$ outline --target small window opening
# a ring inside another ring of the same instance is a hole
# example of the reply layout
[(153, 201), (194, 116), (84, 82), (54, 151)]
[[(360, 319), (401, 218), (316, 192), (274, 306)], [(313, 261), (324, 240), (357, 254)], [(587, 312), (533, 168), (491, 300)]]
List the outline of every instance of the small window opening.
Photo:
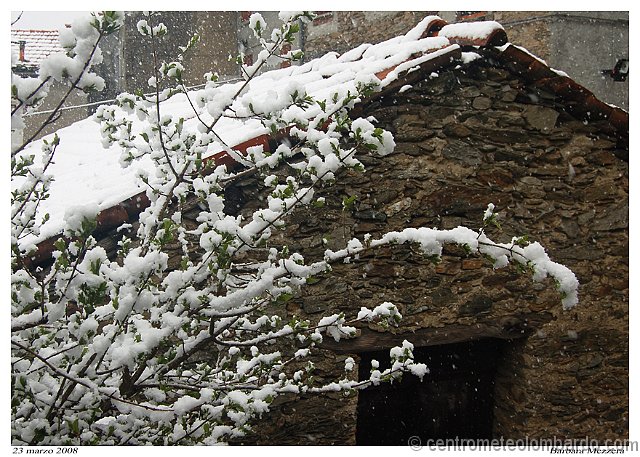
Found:
[[(426, 439), (491, 439), (493, 431), (493, 414), (495, 375), (504, 342), (500, 340), (489, 338), (467, 342), (419, 348), (414, 349), (415, 361), (427, 364), (430, 371), (422, 380), (410, 374), (404, 374), (402, 380), (370, 387), (359, 392), (357, 412), (356, 444), (361, 445), (407, 445), (411, 437), (419, 437), (424, 443)], [(389, 350), (360, 353), (359, 379), (368, 379), (373, 358), (379, 362), (381, 368), (390, 366)]]

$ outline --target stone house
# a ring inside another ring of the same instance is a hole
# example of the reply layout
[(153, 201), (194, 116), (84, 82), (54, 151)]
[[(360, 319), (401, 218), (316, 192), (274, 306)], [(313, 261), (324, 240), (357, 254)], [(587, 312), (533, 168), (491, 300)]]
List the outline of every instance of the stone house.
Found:
[[(443, 11), (438, 12), (410, 11), (316, 11), (317, 18), (309, 24), (301, 24), (296, 40), (291, 46), (304, 50), (305, 62), (331, 51), (343, 53), (365, 42), (375, 43), (400, 35), (417, 24), (427, 14), (437, 14), (449, 22), (495, 20), (501, 23), (513, 41), (526, 48), (555, 68), (561, 68), (580, 84), (589, 88), (601, 100), (628, 109), (629, 85), (625, 80), (616, 80), (603, 74), (603, 71), (615, 69), (616, 63), (629, 60), (628, 12), (574, 12), (488, 11), (475, 12)], [(199, 33), (202, 43), (186, 56), (188, 72), (185, 77), (188, 84), (200, 84), (204, 73), (215, 69), (224, 80), (239, 77), (238, 68), (227, 58), (243, 52), (246, 64), (251, 64), (261, 49), (247, 24), (252, 11), (174, 11), (162, 13), (161, 18), (171, 30), (170, 38), (160, 45), (160, 57), (173, 60), (178, 53), (178, 46), (184, 46), (193, 33)], [(144, 58), (149, 43), (136, 32), (136, 23), (142, 17), (140, 12), (128, 12), (123, 29), (116, 36), (108, 37), (103, 47), (105, 51), (105, 62), (99, 71), (107, 81), (107, 91), (96, 95), (96, 100), (109, 99), (123, 91), (147, 90), (146, 82), (152, 69), (151, 60)], [(270, 28), (281, 24), (276, 11), (260, 11)], [(266, 66), (270, 69), (290, 64), (276, 61)]]
[[(12, 68), (12, 72), (22, 77), (33, 77), (37, 76), (41, 62), (51, 54), (64, 51), (59, 42), (59, 32), (55, 30), (25, 30), (17, 29), (11, 31), (11, 52), (18, 56)], [(88, 95), (80, 91), (75, 91), (67, 99), (60, 114), (57, 118), (38, 135), (36, 139), (44, 136), (87, 117), (88, 111), (86, 107), (67, 109), (79, 105), (84, 105), (88, 99)], [(51, 87), (48, 95), (34, 113), (24, 117), (25, 127), (22, 134), (25, 139), (31, 137), (48, 117), (47, 111), (52, 110), (59, 102), (66, 92), (67, 88), (56, 81)]]
[[(618, 66), (628, 64), (629, 55), (628, 34), (628, 12), (435, 12), (450, 22), (470, 20), (499, 20), (514, 41), (531, 51), (554, 67), (562, 68), (578, 83), (589, 88), (601, 100), (628, 109), (629, 85), (626, 79), (615, 79), (606, 75)], [(240, 77), (237, 66), (228, 58), (241, 52), (245, 54), (245, 63), (250, 64), (259, 50), (255, 39), (247, 28), (250, 11), (174, 11), (163, 13), (162, 19), (171, 29), (171, 39), (160, 44), (159, 59), (173, 60), (178, 53), (178, 47), (186, 44), (194, 33), (200, 34), (201, 44), (186, 56), (186, 82), (190, 85), (200, 84), (204, 73), (213, 70), (218, 71), (223, 79), (229, 80)], [(146, 58), (149, 43), (137, 34), (136, 25), (142, 12), (131, 12), (126, 15), (125, 25), (117, 34), (107, 37), (102, 45), (105, 61), (94, 69), (105, 79), (106, 88), (103, 92), (87, 94), (77, 91), (69, 97), (60, 116), (37, 137), (43, 136), (84, 118), (92, 112), (100, 101), (112, 99), (123, 91), (148, 90), (147, 81), (152, 71), (152, 61)], [(379, 42), (400, 34), (417, 24), (426, 13), (410, 11), (343, 11), (339, 12), (317, 11), (318, 16), (312, 23), (302, 27), (293, 46), (305, 52), (307, 61), (331, 51), (344, 52), (364, 42)], [(54, 30), (11, 30), (12, 50), (21, 56), (14, 70), (19, 74), (35, 76), (41, 60), (53, 52), (62, 52), (58, 42), (58, 32)], [(47, 98), (37, 110), (45, 112), (53, 108), (64, 93), (64, 87), (54, 84)], [(33, 114), (25, 118), (26, 125), (24, 135), (34, 132), (48, 114)], [(268, 24), (275, 26), (280, 22), (275, 11), (261, 11)], [(275, 62), (267, 67), (287, 66), (288, 62)], [(83, 107), (88, 102), (95, 105)]]
[[(448, 22), (495, 20), (501, 23), (512, 41), (525, 48), (547, 62), (552, 68), (561, 68), (580, 84), (588, 88), (601, 100), (628, 109), (629, 83), (606, 76), (601, 72), (613, 69), (618, 62), (629, 59), (629, 13), (624, 11), (609, 12), (603, 11), (474, 11), (470, 12), (456, 11), (433, 11)], [(365, 42), (378, 42), (400, 34), (412, 27), (428, 13), (411, 11), (317, 11), (318, 17), (304, 29), (304, 50), (310, 58), (319, 56), (331, 50), (343, 52)]]
[[(431, 438), (592, 439), (600, 441), (628, 438), (629, 233), (628, 228), (628, 113), (598, 100), (592, 92), (520, 48), (509, 43), (504, 29), (495, 23), (489, 32), (471, 36), (448, 33), (446, 22), (434, 17), (422, 31), (421, 37), (446, 36), (452, 45), (411, 59), (422, 59), (352, 111), (354, 116), (372, 116), (395, 136), (396, 152), (384, 158), (361, 154), (367, 173), (345, 172), (325, 193), (324, 209), (301, 209), (290, 216), (286, 229), (275, 238), (309, 259), (322, 258), (325, 249), (337, 249), (354, 236), (377, 235), (407, 227), (453, 228), (461, 224), (479, 228), (487, 203), (495, 203), (503, 229), (490, 232), (494, 240), (524, 234), (543, 243), (552, 258), (570, 267), (581, 281), (579, 306), (564, 312), (552, 284), (532, 284), (530, 278), (511, 268), (493, 270), (490, 263), (451, 246), (437, 265), (405, 245), (384, 248), (335, 267), (332, 275), (304, 288), (281, 312), (311, 319), (334, 312), (356, 313), (361, 306), (373, 307), (386, 300), (396, 304), (404, 318), (397, 328), (383, 330), (373, 325), (360, 327), (357, 337), (337, 343), (325, 338), (322, 355), (315, 360), (318, 379), (334, 379), (350, 355), (360, 364), (353, 376), (368, 377), (371, 360), (387, 361), (389, 349), (407, 339), (416, 346), (416, 359), (427, 364), (431, 370), (422, 383), (408, 376), (398, 383), (371, 388), (349, 397), (338, 395), (278, 397), (271, 413), (242, 443), (251, 444), (407, 444), (409, 437)], [(134, 221), (145, 201), (142, 193), (99, 214), (97, 235), (106, 249), (114, 252), (120, 223)], [(260, 177), (247, 177), (225, 190), (230, 214), (251, 214), (266, 191)], [(33, 263), (44, 263), (50, 254), (51, 239), (40, 244)], [(238, 151), (259, 143), (269, 148), (268, 138), (262, 136), (235, 146)], [(217, 163), (232, 164), (225, 152), (215, 156)], [(354, 204), (344, 209), (343, 200), (354, 197)], [(393, 67), (376, 74), (383, 81)]]
[[(304, 398), (282, 403), (281, 414), (269, 418), (252, 442), (260, 444), (406, 444), (411, 436), (441, 438), (618, 439), (628, 436), (628, 126), (613, 119), (587, 120), (593, 95), (512, 45), (502, 51), (481, 45), (482, 58), (465, 65), (446, 65), (423, 69), (411, 89), (399, 93), (398, 88), (361, 108), (395, 134), (396, 152), (386, 159), (362, 158), (368, 170), (365, 175), (348, 174), (326, 195), (327, 207), (321, 215), (312, 210), (295, 213), (284, 236), (307, 258), (316, 258), (326, 247), (337, 249), (353, 236), (378, 235), (407, 226), (453, 228), (461, 224), (477, 228), (487, 204), (493, 202), (503, 213), (502, 230), (507, 234), (528, 234), (541, 241), (555, 259), (573, 268), (581, 282), (581, 304), (570, 312), (560, 310), (555, 292), (512, 270), (492, 271), (490, 264), (452, 248), (436, 267), (408, 248), (386, 249), (335, 268), (333, 276), (309, 287), (289, 306), (290, 313), (308, 315), (358, 309), (388, 300), (401, 306), (402, 324), (392, 332), (364, 327), (357, 338), (336, 344), (326, 339), (326, 360), (317, 362), (319, 376), (331, 374), (347, 356), (360, 356), (360, 378), (367, 378), (371, 359), (388, 360), (388, 350), (406, 339), (418, 346), (421, 360), (431, 367), (430, 380), (405, 379), (398, 385), (367, 389), (354, 398)], [(242, 198), (249, 207), (258, 186), (241, 184)], [(355, 194), (357, 204), (345, 215), (340, 202)], [(429, 79), (431, 70), (438, 70), (438, 77)]]
[[(230, 57), (238, 54), (238, 13), (231, 11), (168, 11), (161, 13), (160, 19), (170, 30), (169, 38), (158, 41), (158, 62), (176, 60), (180, 52), (179, 48), (187, 45), (193, 35), (197, 33), (200, 37), (200, 43), (185, 54), (183, 63), (186, 69), (184, 80), (188, 86), (202, 84), (204, 80), (203, 75), (210, 71), (218, 71), (222, 80), (240, 77), (238, 67)], [(150, 91), (147, 81), (153, 74), (154, 63), (149, 50), (151, 46), (150, 38), (141, 36), (138, 32), (136, 24), (144, 17), (141, 11), (127, 11), (125, 17), (124, 25), (118, 32), (106, 38), (101, 47), (105, 56), (102, 65), (98, 67), (97, 72), (102, 75), (107, 83), (106, 90), (96, 96), (101, 100), (113, 98), (121, 92)]]

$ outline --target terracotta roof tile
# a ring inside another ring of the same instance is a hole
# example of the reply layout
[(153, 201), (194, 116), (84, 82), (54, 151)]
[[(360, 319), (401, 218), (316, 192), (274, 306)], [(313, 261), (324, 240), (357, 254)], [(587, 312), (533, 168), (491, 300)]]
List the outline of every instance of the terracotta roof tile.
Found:
[[(599, 101), (590, 91), (562, 73), (552, 69), (544, 62), (522, 49), (507, 43), (507, 36), (501, 25), (492, 21), (448, 25), (444, 20), (434, 16), (425, 19), (417, 28), (409, 32), (404, 38), (414, 44), (422, 39), (447, 38), (430, 48), (425, 41), (420, 47), (421, 51), (403, 55), (404, 62), (398, 64), (398, 57), (391, 64), (387, 63), (374, 74), (384, 83), (382, 91), (373, 95), (367, 102), (398, 90), (406, 84), (412, 84), (429, 76), (432, 72), (443, 70), (452, 66), (462, 64), (462, 47), (478, 47), (477, 51), (515, 74), (519, 75), (528, 83), (556, 95), (568, 112), (580, 119), (603, 119), (608, 121), (621, 136), (628, 135), (628, 112)], [(98, 232), (104, 232), (120, 225), (127, 220), (134, 220), (150, 203), (143, 191), (101, 212), (98, 217)], [(305, 71), (318, 71), (325, 80), (333, 78), (328, 69), (343, 65), (358, 65), (370, 57), (368, 45), (362, 45), (338, 58), (334, 56), (331, 65), (315, 69), (313, 61), (300, 67), (292, 67), (274, 72), (286, 71), (292, 77)], [(39, 63), (46, 53), (61, 50), (59, 45), (51, 44), (54, 31), (21, 31), (30, 33), (19, 35), (12, 31), (12, 40), (18, 40), (20, 36), (41, 37), (41, 44), (31, 58)], [(31, 265), (39, 265), (50, 261), (57, 236), (40, 242), (37, 246), (37, 252), (27, 262)], [(270, 136), (261, 133), (232, 147), (244, 155), (250, 146), (262, 145), (265, 151), (270, 151)], [(240, 166), (224, 149), (210, 155), (206, 160), (217, 165)], [(352, 112), (354, 116), (362, 115), (365, 102), (360, 102)], [(386, 45), (399, 43), (393, 39), (379, 45), (384, 50)], [(380, 63), (389, 62), (388, 57), (381, 56)], [(285, 129), (278, 134), (285, 137), (289, 129)]]
[(447, 22), (442, 19), (438, 18), (434, 18), (429, 24), (426, 28), (421, 37), (423, 38), (436, 36), (441, 29), (448, 24)]
[(501, 49), (496, 48), (499, 52), (495, 56), (508, 68), (536, 87), (556, 95), (561, 103), (569, 113), (581, 120), (608, 120), (621, 137), (628, 136), (628, 112), (601, 101), (589, 90), (562, 73), (548, 67), (545, 63), (522, 48), (509, 44)]
[(467, 22), (445, 25), (437, 32), (437, 36), (442, 36), (448, 38), (451, 43), (463, 46), (500, 46), (507, 43), (507, 35), (503, 28), (498, 22), (492, 21), (480, 21), (478, 22)]

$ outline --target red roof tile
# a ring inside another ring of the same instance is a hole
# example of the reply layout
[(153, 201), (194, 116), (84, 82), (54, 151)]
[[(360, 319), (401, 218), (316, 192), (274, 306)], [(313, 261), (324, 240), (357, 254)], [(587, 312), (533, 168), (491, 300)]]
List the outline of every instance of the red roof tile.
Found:
[(538, 88), (554, 94), (558, 97), (566, 110), (576, 118), (587, 121), (594, 120), (607, 120), (622, 137), (628, 135), (628, 113), (620, 108), (608, 104), (601, 101), (590, 91), (567, 76), (550, 68), (543, 62), (525, 50), (511, 44), (502, 49), (497, 57), (513, 71)]
[(25, 48), (24, 60), (19, 63), (30, 66), (39, 67), (42, 61), (51, 54), (57, 52), (65, 52), (59, 43), (59, 32), (56, 30), (11, 30), (11, 46), (12, 52), (19, 53), (19, 42), (25, 41)]
[[(422, 34), (422, 38), (438, 36), (446, 37), (450, 43), (459, 46), (449, 46), (445, 49), (430, 49), (423, 54), (441, 53), (409, 69), (399, 73), (397, 79), (388, 84), (381, 92), (373, 95), (372, 100), (397, 90), (404, 85), (414, 83), (437, 71), (460, 64), (462, 55), (460, 46), (468, 47), (472, 46), (482, 48), (502, 65), (531, 84), (556, 95), (565, 106), (566, 110), (579, 119), (589, 120), (593, 119), (606, 120), (616, 129), (621, 136), (628, 135), (628, 112), (604, 103), (596, 98), (591, 92), (568, 77), (550, 68), (542, 61), (524, 50), (512, 45), (503, 46), (507, 41), (507, 35), (500, 24), (490, 21), (479, 23), (464, 22), (465, 27), (460, 27), (456, 24), (450, 26), (441, 18), (434, 18), (426, 27)], [(143, 192), (99, 213), (97, 220), (98, 226), (97, 231), (102, 233), (138, 216), (151, 203)], [(12, 31), (12, 40), (22, 39), (17, 36), (37, 37), (41, 44), (32, 48), (40, 51), (31, 53), (31, 58), (39, 63), (47, 52), (62, 50), (57, 43), (57, 32), (47, 31)], [(37, 245), (37, 252), (29, 259), (25, 259), (29, 267), (46, 263), (51, 257), (57, 236), (41, 242)], [(269, 150), (269, 136), (261, 135), (232, 147), (244, 155), (249, 146), (263, 145), (265, 152)], [(237, 162), (226, 151), (220, 151), (205, 159), (217, 165), (238, 166)], [(391, 72), (404, 64), (388, 68), (377, 73), (377, 77), (382, 80)], [(359, 115), (364, 106), (362, 102), (353, 109), (353, 115)], [(51, 44), (53, 33), (56, 38), (56, 45)], [(412, 55), (409, 61), (419, 58), (419, 55)], [(27, 32), (21, 36), (13, 32)], [(287, 134), (286, 129), (279, 134), (283, 136)]]

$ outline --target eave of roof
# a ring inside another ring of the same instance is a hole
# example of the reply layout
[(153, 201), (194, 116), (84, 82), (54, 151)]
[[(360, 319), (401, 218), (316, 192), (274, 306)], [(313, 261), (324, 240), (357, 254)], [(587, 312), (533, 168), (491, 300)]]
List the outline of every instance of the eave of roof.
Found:
[(540, 60), (522, 48), (511, 44), (504, 47), (496, 49), (498, 58), (514, 73), (520, 76), (529, 83), (543, 90), (556, 95), (565, 102), (565, 109), (578, 119), (590, 121), (601, 120), (607, 120), (620, 134), (628, 134), (629, 120), (628, 112), (620, 108), (601, 101), (590, 91), (576, 82), (571, 78), (552, 69)]
[[(371, 97), (375, 99), (396, 91), (405, 85), (412, 84), (429, 76), (432, 72), (442, 70), (461, 63), (462, 49), (480, 48), (489, 53), (511, 71), (520, 76), (527, 82), (556, 95), (566, 103), (566, 108), (574, 117), (584, 120), (604, 120), (609, 122), (621, 136), (628, 135), (628, 113), (620, 108), (609, 105), (597, 99), (591, 92), (568, 77), (552, 69), (539, 59), (519, 47), (507, 43), (507, 36), (500, 24), (490, 21), (486, 23), (464, 23), (471, 32), (455, 34), (456, 30), (466, 30), (455, 24), (450, 24), (438, 17), (433, 17), (423, 25), (415, 39), (440, 36), (449, 39), (449, 46), (414, 55), (401, 64), (392, 66), (376, 73), (382, 83), (383, 89)], [(144, 191), (98, 213), (96, 234), (103, 234), (135, 219), (150, 203)], [(63, 235), (58, 235), (38, 243), (36, 251), (25, 261), (25, 266), (29, 268), (46, 264), (51, 260), (55, 242)], [(244, 154), (250, 146), (262, 145), (269, 152), (269, 135), (261, 134), (231, 147)], [(223, 165), (230, 167), (240, 166), (226, 151), (220, 151), (211, 155), (207, 160), (216, 166)], [(352, 110), (353, 115), (358, 116), (364, 106), (362, 102)], [(284, 136), (288, 132), (280, 131), (279, 135)]]

